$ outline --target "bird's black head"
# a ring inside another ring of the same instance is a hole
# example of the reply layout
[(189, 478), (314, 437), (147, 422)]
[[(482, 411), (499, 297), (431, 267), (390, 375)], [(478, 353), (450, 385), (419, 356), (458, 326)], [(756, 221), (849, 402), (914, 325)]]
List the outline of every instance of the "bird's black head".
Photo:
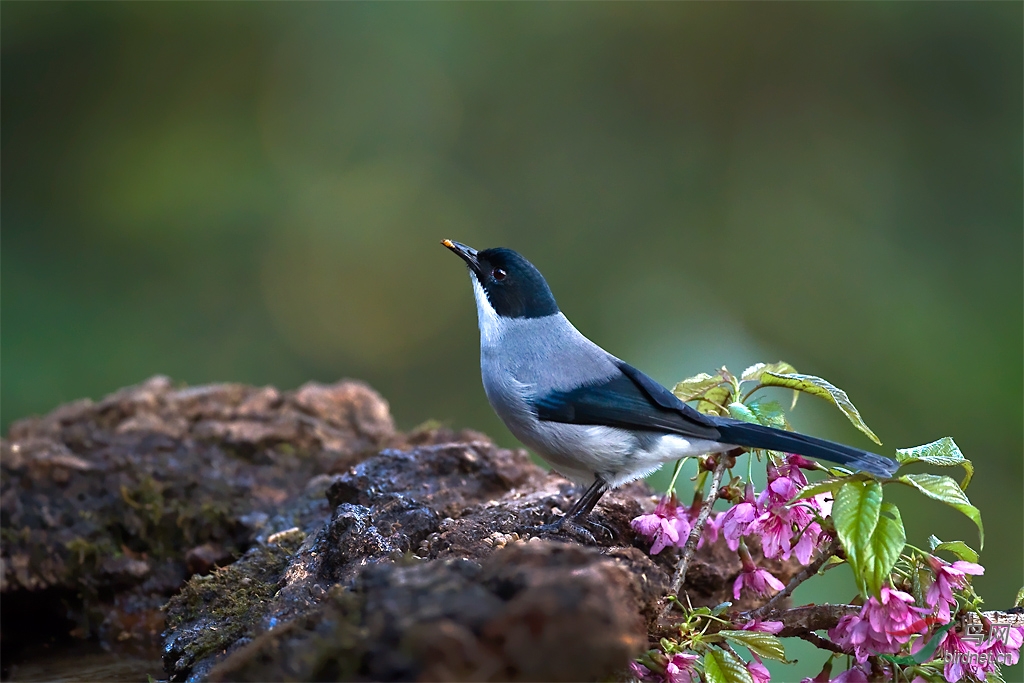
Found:
[(515, 251), (505, 248), (493, 248), (479, 252), (465, 245), (445, 239), (442, 244), (461, 257), (467, 264), (486, 295), (489, 302), (498, 315), (509, 318), (521, 318), (542, 317), (555, 314), (559, 310), (552, 293), (543, 276), (532, 264)]

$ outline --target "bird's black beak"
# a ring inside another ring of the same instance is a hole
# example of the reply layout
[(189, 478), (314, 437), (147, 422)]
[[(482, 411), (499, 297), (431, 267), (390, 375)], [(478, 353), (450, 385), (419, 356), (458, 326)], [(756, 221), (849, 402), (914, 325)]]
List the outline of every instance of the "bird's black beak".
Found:
[(480, 267), (478, 259), (478, 251), (466, 245), (446, 239), (440, 243), (449, 249), (465, 261), (470, 268), (475, 272), (479, 272)]

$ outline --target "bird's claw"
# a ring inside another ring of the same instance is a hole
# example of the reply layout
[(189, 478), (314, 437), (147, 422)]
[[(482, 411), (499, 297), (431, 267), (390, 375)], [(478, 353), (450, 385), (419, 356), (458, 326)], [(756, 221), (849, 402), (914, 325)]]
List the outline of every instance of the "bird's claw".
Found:
[(614, 534), (608, 527), (590, 519), (584, 520), (563, 516), (554, 522), (537, 526), (524, 527), (524, 531), (534, 535), (545, 534), (557, 534), (562, 533), (591, 544), (597, 544), (597, 540), (592, 530), (599, 530), (602, 536), (606, 537), (610, 540), (614, 540)]

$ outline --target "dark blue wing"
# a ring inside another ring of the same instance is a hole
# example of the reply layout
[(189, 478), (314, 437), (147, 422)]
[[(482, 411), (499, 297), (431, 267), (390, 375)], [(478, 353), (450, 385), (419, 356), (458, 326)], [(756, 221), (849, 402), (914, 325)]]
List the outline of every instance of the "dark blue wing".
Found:
[(553, 392), (533, 400), (539, 420), (588, 425), (605, 425), (629, 429), (672, 433), (749, 448), (766, 449), (800, 454), (838, 463), (852, 469), (866, 471), (881, 477), (891, 477), (899, 464), (892, 459), (856, 448), (805, 435), (723, 417), (707, 416), (687, 405), (660, 384), (638, 370), (620, 361), (618, 366), (621, 373), (599, 384), (564, 392)]
[(717, 441), (721, 433), (710, 419), (680, 401), (673, 394), (649, 377), (620, 361), (619, 366), (621, 373), (599, 384), (582, 387), (569, 391), (550, 393), (532, 400), (539, 419), (555, 422), (590, 425), (604, 425), (634, 430), (658, 431)]

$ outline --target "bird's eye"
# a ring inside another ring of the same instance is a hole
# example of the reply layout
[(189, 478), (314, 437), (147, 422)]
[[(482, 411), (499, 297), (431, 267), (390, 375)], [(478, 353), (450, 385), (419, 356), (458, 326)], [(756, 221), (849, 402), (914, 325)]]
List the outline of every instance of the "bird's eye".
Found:
[(494, 268), (492, 271), (492, 275), (493, 279), (497, 281), (501, 281), (505, 279), (507, 275), (506, 270), (499, 268)]

